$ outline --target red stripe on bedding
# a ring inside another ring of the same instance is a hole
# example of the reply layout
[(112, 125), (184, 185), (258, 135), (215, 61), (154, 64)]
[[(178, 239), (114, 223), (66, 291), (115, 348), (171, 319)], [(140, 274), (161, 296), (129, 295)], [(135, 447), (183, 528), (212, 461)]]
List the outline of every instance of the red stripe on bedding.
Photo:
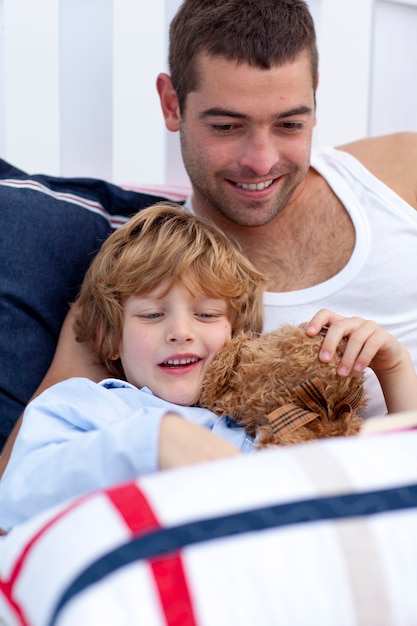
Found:
[[(158, 592), (167, 626), (196, 626), (197, 622), (194, 616), (194, 610), (180, 553), (178, 552), (163, 558), (152, 560), (149, 563)], [(129, 483), (101, 493), (117, 511), (133, 535), (144, 533), (162, 528), (160, 523), (145, 495), (135, 483)], [(21, 626), (30, 626), (30, 620), (26, 617), (22, 604), (15, 599), (15, 587), (20, 575), (24, 574), (24, 568), (27, 558), (43, 535), (71, 510), (79, 507), (94, 494), (90, 494), (71, 503), (50, 520), (35, 533), (23, 547), (8, 580), (0, 578), (0, 591), (11, 612), (16, 616), (17, 623)]]
[(26, 544), (22, 549), (20, 555), (15, 564), (12, 570), (9, 580), (0, 579), (0, 592), (9, 606), (19, 618), (21, 626), (30, 626), (30, 621), (26, 617), (22, 608), (14, 598), (14, 589), (19, 576), (22, 572), (27, 558), (39, 539), (45, 534), (47, 530), (63, 517), (71, 510), (79, 506), (88, 496), (85, 497), (69, 505), (50, 520), (42, 527), (38, 531)]
[(196, 626), (197, 622), (195, 618), (193, 606), (182, 561), (180, 555), (174, 554), (170, 557), (166, 557), (162, 559), (152, 560), (151, 565), (155, 581), (157, 585), (166, 620), (167, 626)]
[(140, 534), (141, 531), (155, 530), (162, 527), (161, 526), (151, 507), (142, 491), (133, 483), (130, 483), (112, 489), (105, 494), (122, 517), (126, 524), (133, 534)]
[(19, 619), (20, 626), (30, 626), (30, 623), (25, 616), (21, 607), (15, 602), (13, 598), (12, 585), (9, 583), (4, 583), (0, 580), (0, 593), (4, 596), (6, 604), (7, 604), (11, 612), (14, 613), (15, 617)]
[[(167, 557), (149, 560), (165, 616), (167, 626), (196, 626), (197, 623), (194, 616), (194, 611), (181, 557), (178, 552)], [(162, 527), (146, 497), (136, 484), (130, 483), (114, 489), (105, 494), (116, 508), (133, 534), (140, 534), (144, 531), (155, 530)]]

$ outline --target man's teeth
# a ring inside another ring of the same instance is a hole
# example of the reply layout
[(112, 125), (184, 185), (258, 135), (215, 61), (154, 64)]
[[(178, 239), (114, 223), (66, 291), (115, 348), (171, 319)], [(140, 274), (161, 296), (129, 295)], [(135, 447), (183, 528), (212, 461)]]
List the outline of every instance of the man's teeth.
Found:
[(245, 183), (236, 183), (236, 187), (237, 186), (243, 189), (253, 191), (260, 191), (270, 186), (275, 181), (273, 180), (269, 180), (271, 181), (267, 181), (259, 183), (243, 184)]
[(165, 364), (170, 366), (187, 365), (189, 364), (198, 362), (199, 359), (196, 357), (194, 358), (174, 359), (169, 359)]

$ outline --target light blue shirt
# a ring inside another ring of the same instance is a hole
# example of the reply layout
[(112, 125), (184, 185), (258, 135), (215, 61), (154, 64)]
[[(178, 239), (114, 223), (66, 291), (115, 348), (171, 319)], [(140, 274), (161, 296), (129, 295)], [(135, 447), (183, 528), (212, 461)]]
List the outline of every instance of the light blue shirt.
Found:
[(170, 410), (188, 420), (201, 425), (234, 444), (242, 452), (252, 451), (253, 440), (228, 417), (219, 417), (207, 409), (181, 406), (167, 402), (155, 396), (148, 388), (139, 389), (122, 380), (107, 379), (98, 384), (84, 378), (72, 378), (48, 389), (30, 403), (25, 412), (22, 425), (6, 470), (0, 482), (0, 527), (7, 530), (49, 507), (61, 503), (70, 498), (114, 485), (158, 470), (158, 443), (161, 418)]

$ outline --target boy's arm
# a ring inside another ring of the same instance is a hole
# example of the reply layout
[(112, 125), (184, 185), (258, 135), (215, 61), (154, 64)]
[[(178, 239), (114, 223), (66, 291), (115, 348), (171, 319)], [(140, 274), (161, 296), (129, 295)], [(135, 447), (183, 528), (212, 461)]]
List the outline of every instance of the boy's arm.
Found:
[(159, 466), (161, 470), (174, 468), (227, 457), (238, 455), (239, 451), (233, 444), (219, 437), (206, 428), (188, 421), (173, 413), (167, 413), (161, 423), (159, 434)]
[(403, 355), (399, 362), (398, 366), (389, 370), (380, 369), (375, 371), (384, 394), (385, 400), (389, 413), (394, 413), (403, 412), (411, 410), (417, 410), (417, 376), (409, 352), (403, 347)]
[(50, 389), (30, 403), (24, 415), (22, 427), (15, 444), (7, 469), (0, 482), (0, 526), (7, 530), (47, 508), (68, 499), (111, 486), (156, 471), (236, 455), (238, 450), (203, 426), (189, 422), (178, 414), (169, 412), (162, 406), (139, 406), (134, 412), (117, 395), (84, 379), (72, 379)]
[(317, 335), (323, 327), (327, 327), (327, 331), (323, 341), (319, 357), (321, 361), (328, 362), (335, 356), (337, 346), (344, 336), (348, 339), (345, 349), (338, 366), (338, 373), (344, 377), (354, 370), (360, 372), (369, 367), (374, 371), (381, 385), (389, 413), (417, 410), (417, 375), (409, 352), (396, 338), (374, 322), (357, 317), (346, 318), (326, 309), (322, 309), (307, 323), (302, 325), (310, 336)]
[[(73, 304), (64, 321), (60, 334), (55, 354), (49, 369), (31, 399), (35, 398), (43, 391), (56, 383), (72, 377), (85, 377), (97, 382), (109, 376), (109, 372), (97, 359), (86, 343), (76, 342), (73, 326), (77, 311), (77, 305)], [(22, 422), (22, 415), (16, 423), (1, 452), (0, 461), (0, 479), (3, 474), (11, 454), (13, 446)]]
[[(159, 454), (160, 468), (164, 469), (201, 462), (238, 453), (235, 447), (221, 439), (206, 429), (190, 423), (173, 414), (168, 414), (169, 418), (163, 420), (160, 433)], [(76, 305), (74, 304), (67, 315), (61, 331), (57, 348), (54, 358), (48, 371), (32, 398), (36, 397), (43, 391), (55, 384), (72, 377), (84, 377), (97, 382), (109, 376), (108, 372), (85, 343), (76, 342), (73, 327), (76, 314)], [(2, 451), (0, 459), (0, 479), (4, 472), (11, 455), (14, 443), (20, 429), (22, 421), (22, 415), (15, 425)]]

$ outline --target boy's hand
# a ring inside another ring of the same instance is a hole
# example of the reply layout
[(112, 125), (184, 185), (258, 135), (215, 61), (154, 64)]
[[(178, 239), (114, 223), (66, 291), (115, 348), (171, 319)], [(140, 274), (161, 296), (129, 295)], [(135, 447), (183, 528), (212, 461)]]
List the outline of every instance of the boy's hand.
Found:
[(159, 469), (169, 469), (232, 456), (240, 454), (239, 450), (232, 444), (216, 435), (206, 428), (188, 421), (176, 414), (170, 412), (165, 415), (161, 423), (159, 445)]
[(327, 327), (327, 331), (324, 337), (319, 357), (322, 362), (328, 362), (333, 358), (338, 344), (345, 337), (348, 341), (338, 368), (338, 373), (342, 376), (346, 376), (352, 371), (362, 372), (369, 365), (376, 373), (392, 371), (401, 366), (406, 350), (398, 340), (375, 322), (357, 317), (346, 318), (326, 309), (322, 309), (307, 323), (302, 325), (308, 335), (313, 336), (317, 335), (323, 327)]
[(373, 369), (378, 378), (384, 394), (387, 407), (390, 413), (417, 409), (417, 377), (410, 354), (406, 349), (397, 339), (374, 322), (357, 317), (345, 318), (326, 309), (322, 309), (307, 323), (301, 325), (309, 336), (315, 336), (321, 331), (323, 327), (327, 327), (319, 356), (321, 362), (328, 362), (333, 358), (338, 344), (342, 338), (346, 337), (348, 341), (337, 370), (341, 376), (346, 376), (352, 371), (362, 372), (368, 366)]

